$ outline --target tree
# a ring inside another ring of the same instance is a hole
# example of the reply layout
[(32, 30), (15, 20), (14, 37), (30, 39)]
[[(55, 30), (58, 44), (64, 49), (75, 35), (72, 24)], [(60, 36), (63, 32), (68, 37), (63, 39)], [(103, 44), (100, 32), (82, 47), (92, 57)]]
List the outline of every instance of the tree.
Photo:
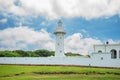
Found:
[(16, 50), (12, 51), (0, 51), (0, 57), (43, 57), (54, 56), (55, 52), (54, 51), (42, 50), (28, 51), (19, 50)]
[(20, 55), (15, 52), (9, 51), (0, 51), (0, 57), (19, 57)]
[(51, 52), (47, 50), (36, 50), (33, 52), (41, 57), (43, 57), (54, 56), (54, 52), (51, 51)]
[(75, 53), (69, 52), (65, 53), (66, 56), (81, 56), (83, 55)]
[(27, 51), (19, 50), (18, 50), (13, 51), (17, 53), (21, 56), (19, 57), (29, 57), (30, 56), (28, 52)]

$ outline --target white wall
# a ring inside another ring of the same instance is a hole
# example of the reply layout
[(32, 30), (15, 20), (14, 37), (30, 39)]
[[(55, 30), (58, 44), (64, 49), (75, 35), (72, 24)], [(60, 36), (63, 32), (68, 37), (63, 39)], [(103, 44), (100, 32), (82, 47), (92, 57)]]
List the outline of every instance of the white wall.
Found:
[(120, 69), (120, 58), (118, 59), (119, 58), (115, 59), (111, 59), (111, 54), (109, 53), (100, 53), (102, 54), (98, 53), (100, 54), (96, 53), (93, 53), (91, 58), (92, 64), (90, 65), (95, 66), (108, 67), (119, 67)]
[[(110, 57), (110, 55), (104, 54), (103, 55), (93, 54), (94, 55), (90, 58), (74, 57), (46, 57), (48, 58), (44, 57), (1, 57), (0, 60), (0, 64), (37, 64), (41, 65), (40, 64), (44, 65), (48, 64), (46, 65), (74, 65), (87, 66), (91, 65), (92, 66), (107, 67), (116, 67), (120, 68), (120, 59), (112, 59), (108, 58)], [(101, 60), (101, 57), (103, 57), (103, 60)]]
[(83, 65), (84, 66), (89, 65), (90, 61), (90, 58), (86, 58), (72, 57), (46, 57), (48, 58), (44, 57), (31, 57), (33, 58), (27, 57), (1, 57), (0, 60), (0, 64), (52, 64), (61, 65), (59, 64), (64, 65)]

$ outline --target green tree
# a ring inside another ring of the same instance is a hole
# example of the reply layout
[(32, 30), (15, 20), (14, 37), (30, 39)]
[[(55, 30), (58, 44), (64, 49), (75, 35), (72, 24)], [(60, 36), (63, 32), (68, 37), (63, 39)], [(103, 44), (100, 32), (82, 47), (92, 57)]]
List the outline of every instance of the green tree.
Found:
[(13, 51), (17, 53), (21, 56), (19, 57), (29, 57), (30, 55), (27, 51), (19, 50), (18, 50)]
[(4, 51), (0, 51), (0, 57), (5, 57)]
[(19, 57), (20, 55), (15, 52), (9, 51), (0, 51), (0, 57)]
[(66, 56), (81, 56), (83, 55), (75, 53), (69, 52), (65, 53)]
[(51, 52), (47, 50), (36, 50), (33, 52), (41, 57), (55, 56), (54, 55), (54, 54), (51, 50)]
[(0, 57), (43, 57), (54, 56), (55, 52), (53, 51), (45, 50), (41, 50), (29, 51), (19, 50), (15, 50), (13, 51), (0, 51)]

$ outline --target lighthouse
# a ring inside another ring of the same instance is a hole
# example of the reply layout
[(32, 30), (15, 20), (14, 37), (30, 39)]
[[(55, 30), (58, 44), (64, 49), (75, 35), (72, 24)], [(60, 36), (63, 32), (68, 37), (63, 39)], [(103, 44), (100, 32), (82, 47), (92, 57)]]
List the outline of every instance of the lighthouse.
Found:
[(65, 56), (64, 53), (64, 36), (66, 33), (66, 32), (63, 26), (62, 25), (62, 24), (61, 20), (59, 20), (56, 28), (54, 32), (55, 36), (56, 36), (55, 49), (55, 57), (64, 57)]

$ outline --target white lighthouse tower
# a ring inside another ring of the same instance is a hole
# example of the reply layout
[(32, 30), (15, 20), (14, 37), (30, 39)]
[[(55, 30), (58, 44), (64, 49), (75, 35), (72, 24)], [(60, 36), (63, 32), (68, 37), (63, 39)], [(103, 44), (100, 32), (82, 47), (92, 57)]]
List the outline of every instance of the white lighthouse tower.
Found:
[(59, 20), (58, 24), (54, 32), (54, 33), (56, 36), (55, 50), (55, 57), (64, 57), (65, 56), (64, 53), (64, 36), (66, 33), (66, 32), (62, 25), (62, 22)]

